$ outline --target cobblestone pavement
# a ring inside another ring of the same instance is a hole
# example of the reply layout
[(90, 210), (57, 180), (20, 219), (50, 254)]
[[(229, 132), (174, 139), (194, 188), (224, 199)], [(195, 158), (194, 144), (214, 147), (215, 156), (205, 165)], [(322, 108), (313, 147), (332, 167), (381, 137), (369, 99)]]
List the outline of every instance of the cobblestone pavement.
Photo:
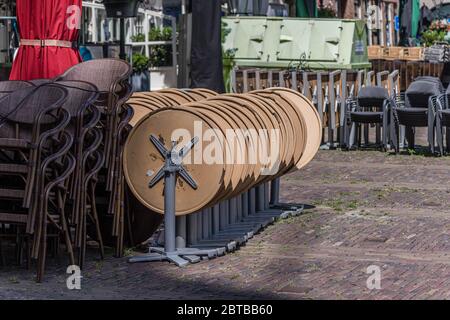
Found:
[[(180, 269), (167, 263), (140, 264), (128, 265), (125, 259), (108, 258), (103, 261), (90, 260), (83, 274), (82, 291), (70, 291), (65, 287), (66, 276), (63, 261), (50, 261), (45, 283), (35, 284), (33, 271), (15, 270), (9, 267), (0, 269), (0, 298), (63, 299), (175, 299), (179, 298), (208, 299), (254, 299), (258, 298), (309, 299), (438, 299), (450, 297), (450, 158), (435, 158), (418, 155), (392, 155), (375, 151), (320, 151), (314, 161), (303, 170), (285, 177), (282, 182), (282, 201), (314, 205), (301, 216), (284, 220), (270, 226), (235, 253)], [(366, 272), (369, 265), (379, 266), (381, 270), (381, 290), (367, 290), (366, 282), (369, 276)]]

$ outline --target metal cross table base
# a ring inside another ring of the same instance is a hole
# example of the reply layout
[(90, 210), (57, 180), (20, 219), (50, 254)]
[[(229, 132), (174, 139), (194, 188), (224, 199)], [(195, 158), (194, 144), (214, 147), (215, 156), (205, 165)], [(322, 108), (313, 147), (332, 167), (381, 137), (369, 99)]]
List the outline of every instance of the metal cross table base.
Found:
[(218, 255), (217, 250), (205, 250), (189, 248), (177, 249), (173, 252), (166, 252), (164, 248), (160, 247), (151, 247), (148, 254), (143, 255), (129, 258), (128, 262), (131, 263), (148, 262), (167, 261), (175, 263), (178, 267), (183, 267), (190, 263), (195, 263), (201, 261), (201, 257), (204, 256), (208, 258), (212, 258)]
[(204, 239), (191, 246), (194, 249), (200, 249), (204, 250), (209, 249), (222, 249), (223, 251), (230, 252), (235, 251), (239, 246), (243, 245), (251, 239), (255, 235), (269, 225), (280, 219), (285, 219), (293, 216), (297, 216), (302, 213), (304, 208), (303, 205), (289, 205), (287, 204), (280, 209), (276, 208), (269, 208), (269, 209), (253, 213), (243, 218), (236, 223), (230, 224), (208, 239)]
[(172, 143), (172, 150), (167, 150), (163, 144), (152, 135), (150, 139), (165, 159), (165, 164), (156, 174), (149, 184), (150, 189), (164, 177), (164, 247), (151, 247), (148, 254), (134, 257), (127, 260), (131, 263), (143, 262), (166, 261), (172, 262), (181, 267), (206, 259), (210, 259), (233, 251), (245, 243), (264, 228), (278, 220), (301, 214), (305, 206), (294, 204), (283, 204), (279, 202), (280, 181), (278, 177), (270, 183), (262, 184), (234, 198), (226, 200), (212, 208), (208, 208), (187, 217), (175, 217), (175, 195), (176, 179), (178, 175), (188, 183), (193, 189), (197, 189), (197, 184), (183, 167), (182, 159), (197, 142), (196, 137), (179, 152), (175, 152), (175, 143)]
[(164, 261), (172, 262), (181, 267), (186, 265), (190, 262), (197, 262), (202, 255), (210, 258), (218, 255), (218, 250), (205, 250), (185, 248), (181, 249), (176, 249), (176, 211), (175, 204), (176, 180), (178, 175), (186, 181), (193, 189), (197, 189), (197, 184), (182, 165), (182, 160), (194, 146), (199, 141), (196, 137), (179, 151), (175, 151), (176, 143), (172, 141), (172, 147), (169, 151), (155, 136), (151, 135), (150, 140), (165, 159), (165, 163), (149, 183), (150, 189), (164, 178), (164, 223), (165, 227), (164, 234), (164, 248), (153, 247), (149, 249), (149, 254), (138, 256), (128, 259), (129, 263), (145, 262)]

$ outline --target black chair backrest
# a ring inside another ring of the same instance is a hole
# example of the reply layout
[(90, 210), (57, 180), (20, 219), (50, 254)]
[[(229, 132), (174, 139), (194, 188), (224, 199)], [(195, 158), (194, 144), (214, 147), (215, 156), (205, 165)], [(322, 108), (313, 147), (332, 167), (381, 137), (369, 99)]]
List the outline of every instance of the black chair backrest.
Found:
[(68, 99), (64, 104), (64, 108), (70, 113), (71, 117), (77, 117), (80, 111), (86, 107), (92, 104), (96, 101), (98, 95), (98, 91), (97, 87), (93, 84), (88, 82), (71, 80), (72, 81), (62, 81), (54, 82), (54, 85), (64, 87), (68, 92)]
[(32, 138), (32, 133), (33, 127), (37, 122), (40, 111), (44, 109), (51, 108), (52, 110), (39, 119), (39, 123), (45, 127), (52, 127), (59, 121), (58, 110), (67, 99), (68, 93), (64, 88), (52, 85), (47, 85), (43, 86), (26, 88), (14, 91), (10, 94), (0, 98), (0, 138), (9, 138), (28, 139)]
[(21, 89), (34, 86), (30, 82), (17, 80), (18, 81), (0, 81), (0, 98), (11, 93), (12, 92)]
[(37, 86), (50, 83), (54, 82), (54, 80), (52, 79), (35, 79), (33, 80), (29, 80), (28, 82), (35, 86)]
[(368, 86), (361, 88), (357, 97), (359, 107), (371, 107), (382, 108), (385, 100), (389, 98), (388, 90), (382, 87), (374, 86)]
[(118, 59), (96, 59), (84, 62), (83, 62), (70, 68), (63, 74), (54, 79), (57, 81), (77, 80), (89, 82), (95, 85), (100, 91), (107, 92), (112, 90), (112, 86), (125, 79), (128, 79), (131, 74), (132, 70), (131, 66), (126, 61)]
[(419, 79), (419, 80), (412, 82), (405, 92), (405, 106), (413, 108), (416, 107), (423, 108), (427, 108), (428, 106), (429, 97), (441, 94), (443, 90), (442, 89), (442, 83), (436, 81), (427, 79)]
[(442, 83), (440, 79), (441, 78), (430, 76), (419, 76), (414, 79), (414, 81), (427, 81), (437, 83), (439, 85), (439, 89), (442, 91), (444, 91), (444, 88)]

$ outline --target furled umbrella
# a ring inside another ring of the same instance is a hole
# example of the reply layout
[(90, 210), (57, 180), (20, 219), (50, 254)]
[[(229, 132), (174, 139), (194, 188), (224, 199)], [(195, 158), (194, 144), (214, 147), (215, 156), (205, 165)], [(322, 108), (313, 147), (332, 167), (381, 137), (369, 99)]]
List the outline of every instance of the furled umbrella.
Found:
[(19, 25), (20, 39), (20, 47), (13, 65), (10, 77), (10, 80), (30, 80), (42, 78), (52, 78), (63, 73), (67, 69), (81, 61), (80, 55), (75, 45), (78, 37), (81, 22), (82, 6), (82, 0), (17, 0), (16, 13)]

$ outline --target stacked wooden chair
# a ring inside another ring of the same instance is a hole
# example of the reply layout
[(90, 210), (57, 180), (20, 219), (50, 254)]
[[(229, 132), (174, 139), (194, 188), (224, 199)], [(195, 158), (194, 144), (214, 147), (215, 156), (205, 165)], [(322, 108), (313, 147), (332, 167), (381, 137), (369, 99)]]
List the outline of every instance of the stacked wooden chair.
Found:
[(104, 251), (102, 237), (96, 208), (96, 204), (94, 192), (97, 180), (97, 175), (104, 162), (104, 155), (100, 148), (103, 138), (102, 132), (97, 126), (100, 120), (101, 114), (99, 110), (95, 105), (99, 95), (97, 87), (90, 83), (82, 81), (59, 81), (54, 84), (65, 88), (69, 93), (68, 101), (64, 104), (64, 108), (70, 113), (71, 120), (65, 131), (74, 137), (74, 142), (69, 152), (76, 158), (75, 169), (70, 177), (69, 184), (68, 197), (65, 201), (69, 218), (70, 226), (73, 230), (73, 240), (74, 248), (78, 250), (78, 264), (81, 268), (84, 264), (87, 238), (87, 229), (91, 224), (96, 233), (91, 236), (99, 243), (100, 256), (103, 257)]
[(62, 107), (67, 102), (68, 94), (66, 89), (53, 85), (47, 85), (36, 87), (32, 86), (14, 91), (0, 98), (0, 195), (1, 199), (0, 212), (0, 223), (2, 227), (2, 236), (14, 235), (20, 238), (16, 243), (18, 263), (20, 262), (24, 247), (26, 252), (28, 264), (31, 258), (37, 259), (37, 280), (41, 281), (44, 273), (48, 239), (52, 239), (52, 247), (56, 248), (60, 238), (64, 239), (72, 263), (74, 262), (67, 218), (64, 213), (64, 206), (63, 199), (66, 193), (67, 181), (75, 166), (75, 159), (69, 152), (73, 142), (73, 136), (64, 131), (70, 121), (70, 113)]
[[(100, 148), (104, 156), (104, 164), (99, 173), (99, 178), (94, 180), (96, 184), (96, 196), (102, 200), (97, 203), (107, 215), (98, 219), (112, 220), (110, 230), (102, 230), (104, 234), (111, 241), (115, 241), (116, 255), (121, 257), (123, 250), (123, 240), (125, 216), (124, 204), (124, 194), (122, 166), (122, 153), (128, 130), (128, 123), (133, 115), (132, 109), (125, 103), (131, 94), (131, 87), (128, 81), (132, 71), (131, 66), (125, 61), (117, 59), (101, 59), (84, 62), (74, 66), (55, 79), (57, 83), (61, 81), (85, 81), (93, 84), (98, 88), (99, 94), (95, 103), (101, 114), (99, 124), (103, 135), (103, 139)], [(105, 227), (109, 223), (102, 223)]]

